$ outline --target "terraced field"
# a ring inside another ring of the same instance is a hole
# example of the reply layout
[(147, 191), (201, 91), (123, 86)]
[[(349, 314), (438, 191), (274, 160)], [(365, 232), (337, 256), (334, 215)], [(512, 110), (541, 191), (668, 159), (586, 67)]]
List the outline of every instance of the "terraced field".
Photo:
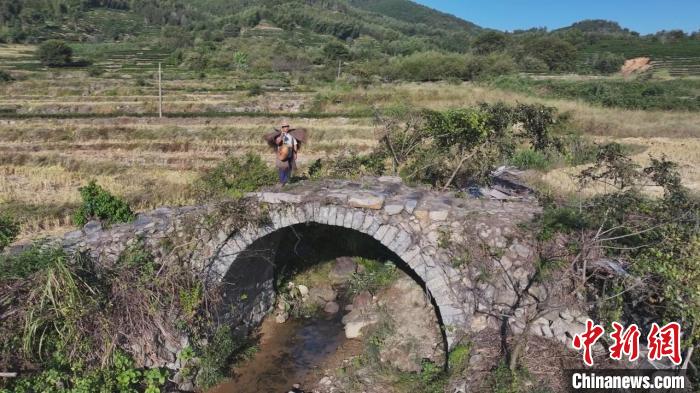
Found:
[(79, 199), (78, 188), (93, 178), (111, 191), (126, 198), (137, 210), (150, 209), (160, 205), (188, 204), (195, 202), (191, 186), (203, 171), (213, 166), (229, 154), (239, 155), (250, 151), (268, 153), (260, 137), (288, 115), (295, 126), (309, 128), (314, 139), (299, 160), (303, 168), (309, 161), (334, 155), (343, 150), (365, 151), (374, 145), (372, 119), (325, 115), (300, 117), (300, 112), (313, 103), (315, 93), (273, 90), (251, 98), (246, 91), (237, 90), (231, 81), (168, 81), (165, 85), (166, 97), (164, 105), (167, 114), (183, 116), (159, 118), (152, 115), (158, 105), (154, 86), (137, 86), (118, 79), (86, 78), (81, 71), (62, 71), (62, 76), (47, 84), (47, 80), (22, 80), (0, 87), (0, 108), (6, 109), (0, 116), (0, 203), (23, 221), (23, 235), (27, 237), (64, 230), (70, 223), (70, 216)]
[(595, 53), (610, 52), (623, 54), (628, 59), (639, 57), (651, 57), (655, 70), (668, 72), (672, 77), (700, 76), (700, 40), (690, 40), (690, 39), (673, 42), (664, 43), (660, 41), (641, 41), (632, 39), (618, 38), (608, 38), (597, 43), (586, 47), (582, 58), (588, 57)]
[[(311, 161), (335, 156), (344, 152), (363, 153), (376, 146), (375, 129), (371, 115), (375, 108), (407, 104), (436, 109), (474, 105), (480, 102), (541, 102), (571, 114), (577, 128), (601, 140), (619, 139), (626, 143), (640, 146), (636, 160), (648, 160), (647, 152), (664, 153), (681, 162), (689, 186), (700, 191), (700, 141), (700, 114), (689, 112), (626, 111), (592, 106), (573, 101), (544, 99), (507, 92), (473, 84), (410, 84), (374, 86), (366, 89), (343, 86), (312, 89), (308, 87), (269, 87), (259, 95), (249, 95), (245, 81), (225, 76), (203, 79), (169, 79), (164, 82), (166, 118), (154, 116), (157, 106), (156, 87), (151, 79), (145, 85), (133, 79), (113, 77), (88, 77), (84, 70), (64, 69), (51, 72), (35, 72), (32, 78), (22, 78), (12, 83), (0, 85), (0, 204), (21, 220), (23, 239), (70, 229), (70, 217), (79, 200), (78, 188), (93, 179), (112, 192), (127, 199), (136, 210), (147, 210), (157, 206), (195, 203), (193, 187), (200, 175), (230, 154), (241, 155), (249, 151), (261, 153), (272, 165), (273, 159), (260, 137), (284, 118), (289, 118), (295, 127), (307, 127), (312, 139), (299, 159), (301, 173)], [(534, 181), (565, 193), (571, 192), (570, 170), (557, 169), (548, 173), (531, 173)], [(5, 47), (2, 56), (24, 57), (27, 48)]]
[(700, 76), (700, 56), (696, 57), (662, 57), (653, 59), (651, 63), (653, 71), (666, 71), (672, 77), (679, 77)]

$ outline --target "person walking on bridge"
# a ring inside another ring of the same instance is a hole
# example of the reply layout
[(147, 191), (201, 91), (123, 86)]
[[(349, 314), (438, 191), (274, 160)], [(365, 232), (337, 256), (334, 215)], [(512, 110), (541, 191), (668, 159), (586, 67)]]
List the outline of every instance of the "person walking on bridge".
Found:
[(283, 121), (280, 130), (275, 129), (273, 133), (265, 135), (264, 138), (270, 146), (274, 148), (276, 152), (275, 166), (277, 167), (279, 174), (279, 181), (282, 186), (286, 185), (291, 179), (293, 171), (296, 167), (297, 156), (300, 148), (306, 139), (306, 130), (302, 128), (298, 129), (291, 129), (288, 121)]

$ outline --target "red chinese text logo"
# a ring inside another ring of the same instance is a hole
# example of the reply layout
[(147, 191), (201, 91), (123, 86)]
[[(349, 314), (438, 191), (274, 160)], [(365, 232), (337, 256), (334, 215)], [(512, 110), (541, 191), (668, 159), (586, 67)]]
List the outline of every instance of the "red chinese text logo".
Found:
[(639, 339), (641, 334), (637, 325), (633, 323), (626, 331), (622, 325), (614, 321), (612, 324), (614, 332), (610, 334), (611, 338), (614, 340), (614, 344), (610, 348), (610, 358), (616, 360), (621, 360), (623, 354), (628, 356), (629, 361), (635, 361), (639, 356)]
[(680, 347), (680, 325), (675, 322), (668, 324), (661, 328), (656, 323), (652, 323), (652, 327), (647, 338), (649, 347), (649, 360), (660, 360), (665, 357), (668, 357), (675, 365), (679, 365), (681, 362)]
[[(682, 362), (680, 347), (681, 332), (679, 323), (673, 322), (661, 327), (657, 323), (652, 324), (651, 329), (647, 337), (648, 347), (647, 357), (651, 361), (667, 358), (677, 365)], [(613, 331), (610, 335), (614, 343), (610, 346), (610, 358), (616, 360), (622, 360), (625, 355), (630, 362), (638, 359), (640, 354), (639, 343), (641, 332), (637, 325), (633, 324), (626, 329), (620, 323), (612, 322)], [(585, 364), (590, 367), (593, 365), (592, 348), (604, 332), (604, 328), (590, 320), (586, 320), (586, 330), (573, 338), (573, 347), (578, 350), (583, 350), (583, 359)]]
[(591, 348), (597, 341), (604, 332), (604, 328), (599, 325), (595, 325), (592, 320), (587, 320), (586, 325), (586, 331), (580, 335), (576, 335), (573, 339), (573, 347), (578, 350), (584, 349), (583, 350), (584, 363), (589, 367), (593, 365), (592, 353)]

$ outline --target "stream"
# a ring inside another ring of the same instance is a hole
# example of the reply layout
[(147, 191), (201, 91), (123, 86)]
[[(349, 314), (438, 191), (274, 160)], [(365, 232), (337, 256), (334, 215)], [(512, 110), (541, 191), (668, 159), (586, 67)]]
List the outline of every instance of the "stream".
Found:
[(260, 339), (258, 352), (250, 359), (232, 368), (231, 378), (207, 393), (285, 393), (291, 390), (294, 384), (300, 384), (303, 389), (310, 390), (323, 376), (324, 370), (337, 368), (344, 359), (361, 352), (360, 343), (355, 340), (346, 340), (342, 320), (343, 313), (339, 312), (331, 316), (317, 316), (305, 319), (291, 319), (282, 324), (275, 323), (274, 316), (268, 316), (263, 322), (259, 330)]

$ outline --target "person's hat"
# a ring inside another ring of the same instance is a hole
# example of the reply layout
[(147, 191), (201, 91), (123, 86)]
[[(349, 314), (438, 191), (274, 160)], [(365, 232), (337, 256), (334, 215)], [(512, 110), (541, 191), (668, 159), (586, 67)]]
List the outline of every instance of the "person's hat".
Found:
[(282, 121), (281, 123), (281, 127), (288, 127), (290, 126), (288, 121), (284, 120), (286, 121)]

